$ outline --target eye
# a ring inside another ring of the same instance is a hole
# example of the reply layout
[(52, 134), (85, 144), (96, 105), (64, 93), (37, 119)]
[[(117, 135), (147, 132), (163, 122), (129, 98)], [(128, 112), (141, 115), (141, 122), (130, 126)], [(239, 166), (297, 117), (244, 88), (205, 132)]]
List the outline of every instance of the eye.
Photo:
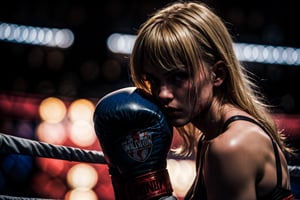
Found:
[(175, 72), (171, 74), (170, 75), (168, 79), (170, 81), (177, 85), (181, 84), (186, 81), (187, 81), (189, 77), (187, 72), (183, 72), (181, 71), (179, 72)]

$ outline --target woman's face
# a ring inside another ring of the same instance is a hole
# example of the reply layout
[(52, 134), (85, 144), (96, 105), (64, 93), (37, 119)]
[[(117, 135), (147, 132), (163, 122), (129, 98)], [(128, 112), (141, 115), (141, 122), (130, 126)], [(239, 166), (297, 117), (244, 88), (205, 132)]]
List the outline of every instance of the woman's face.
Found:
[(193, 83), (194, 81), (189, 77), (187, 72), (184, 68), (171, 71), (167, 71), (160, 68), (145, 64), (144, 66), (145, 80), (150, 84), (151, 88), (152, 95), (158, 100), (163, 107), (165, 112), (173, 125), (176, 126), (182, 126), (192, 121), (196, 117), (202, 114), (210, 106), (212, 99), (212, 91), (213, 83), (207, 74), (204, 69), (200, 72), (195, 84), (198, 84), (199, 91), (197, 97), (195, 97), (195, 89)]

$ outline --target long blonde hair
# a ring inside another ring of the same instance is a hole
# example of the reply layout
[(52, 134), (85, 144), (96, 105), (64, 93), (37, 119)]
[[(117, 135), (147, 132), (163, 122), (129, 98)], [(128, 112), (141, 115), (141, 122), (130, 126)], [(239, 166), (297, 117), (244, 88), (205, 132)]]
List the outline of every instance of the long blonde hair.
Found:
[[(266, 103), (263, 95), (259, 93), (259, 89), (254, 83), (253, 79), (249, 76), (249, 72), (242, 66), (235, 55), (233, 39), (221, 18), (216, 15), (213, 10), (203, 3), (199, 2), (175, 2), (162, 9), (157, 11), (140, 27), (132, 52), (130, 59), (130, 69), (132, 81), (136, 86), (145, 90), (151, 94), (151, 90), (149, 84), (144, 80), (143, 67), (145, 60), (154, 66), (158, 66), (164, 68), (164, 70), (171, 70), (180, 66), (185, 65), (189, 75), (195, 82), (196, 76), (201, 69), (199, 66), (199, 59), (212, 65), (221, 60), (227, 68), (228, 75), (226, 80), (222, 89), (222, 94), (218, 96), (221, 103), (230, 103), (242, 109), (251, 115), (264, 125), (267, 130), (278, 144), (282, 150), (289, 150), (283, 140), (283, 135), (278, 130), (275, 122), (270, 114), (270, 108)], [(178, 130), (184, 141), (182, 152), (187, 155), (191, 154), (194, 150), (199, 134), (194, 126), (190, 123), (183, 127), (179, 127)], [(199, 89), (195, 84), (195, 94)]]

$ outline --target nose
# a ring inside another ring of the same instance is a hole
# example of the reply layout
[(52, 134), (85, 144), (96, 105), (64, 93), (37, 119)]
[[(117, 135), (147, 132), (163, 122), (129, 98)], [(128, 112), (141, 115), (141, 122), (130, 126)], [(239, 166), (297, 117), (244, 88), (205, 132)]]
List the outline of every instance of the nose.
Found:
[(169, 100), (172, 100), (174, 96), (171, 88), (166, 85), (162, 85), (160, 88), (160, 90), (158, 96), (161, 101), (165, 104), (169, 102), (171, 101)]

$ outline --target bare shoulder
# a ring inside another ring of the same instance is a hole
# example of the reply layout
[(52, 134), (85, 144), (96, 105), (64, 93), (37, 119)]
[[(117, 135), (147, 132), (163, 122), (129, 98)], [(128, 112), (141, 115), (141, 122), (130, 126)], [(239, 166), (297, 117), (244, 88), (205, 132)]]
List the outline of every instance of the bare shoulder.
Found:
[(239, 120), (241, 121), (232, 122), (226, 131), (214, 139), (208, 142), (206, 150), (206, 167), (211, 169), (218, 170), (224, 176), (232, 177), (231, 181), (234, 181), (233, 177), (237, 174), (240, 174), (235, 181), (238, 181), (238, 177), (242, 179), (247, 178), (255, 177), (259, 171), (263, 170), (265, 166), (266, 162), (270, 162), (274, 159), (274, 155), (273, 148), (270, 138), (261, 128), (254, 124), (249, 122)]
[[(256, 185), (258, 180), (264, 180), (259, 183), (260, 192), (272, 189), (276, 182), (276, 170), (274, 166), (275, 160), (273, 146), (269, 136), (258, 126), (250, 122), (239, 120), (231, 123), (226, 131), (214, 139), (207, 142), (205, 150), (204, 169), (203, 173), (208, 193), (211, 194), (215, 190), (219, 191), (218, 194), (214, 194), (212, 195), (214, 199), (219, 199), (225, 197), (232, 197), (233, 192), (238, 199), (244, 198), (246, 196), (253, 200), (256, 196)], [(229, 195), (228, 191), (232, 191)]]
[(262, 156), (265, 151), (267, 152), (271, 151), (273, 154), (273, 147), (270, 138), (266, 132), (265, 132), (259, 127), (257, 125), (250, 122), (246, 121), (239, 120), (239, 121), (232, 122), (227, 130), (214, 139), (210, 141), (209, 149), (210, 153), (217, 155), (224, 156), (227, 154), (231, 156), (234, 154), (240, 154), (244, 155), (253, 154), (257, 155), (258, 152)]

